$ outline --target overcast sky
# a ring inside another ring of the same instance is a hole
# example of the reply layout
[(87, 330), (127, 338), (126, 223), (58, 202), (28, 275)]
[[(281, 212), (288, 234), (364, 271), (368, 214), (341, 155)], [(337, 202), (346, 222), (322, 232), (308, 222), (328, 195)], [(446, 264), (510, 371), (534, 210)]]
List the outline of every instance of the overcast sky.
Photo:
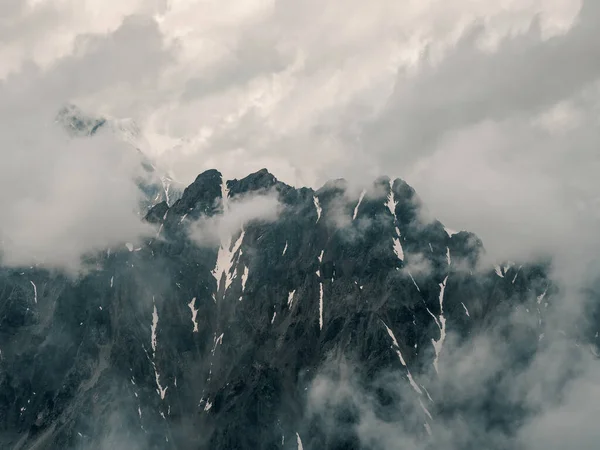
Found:
[[(32, 198), (30, 191), (44, 191), (46, 205), (59, 202), (64, 210), (63, 221), (74, 220), (73, 227), (90, 226), (77, 207), (75, 215), (55, 185), (72, 183), (77, 196), (95, 196), (116, 162), (110, 159), (101, 164), (86, 153), (77, 163), (90, 169), (86, 186), (57, 161), (70, 160), (63, 145), (45, 131), (62, 105), (71, 101), (87, 111), (121, 118), (132, 117), (141, 127), (148, 143), (143, 150), (161, 167), (186, 184), (204, 169), (217, 168), (233, 179), (265, 166), (284, 182), (319, 187), (329, 178), (345, 177), (356, 184), (383, 174), (404, 179), (414, 186), (434, 215), (453, 228), (476, 231), (494, 258), (519, 258), (542, 252), (560, 253), (588, 247), (595, 238), (600, 205), (598, 118), (600, 63), (599, 3), (594, 1), (562, 0), (404, 0), (373, 0), (366, 6), (363, 0), (296, 1), (288, 0), (125, 0), (107, 3), (99, 0), (6, 0), (0, 3), (0, 131), (4, 161), (1, 180), (0, 210), (20, 228), (13, 209)], [(116, 191), (108, 202), (126, 224), (135, 195), (126, 188), (118, 206)], [(41, 161), (55, 154), (52, 174)], [(98, 240), (98, 244), (117, 240), (117, 233)]]

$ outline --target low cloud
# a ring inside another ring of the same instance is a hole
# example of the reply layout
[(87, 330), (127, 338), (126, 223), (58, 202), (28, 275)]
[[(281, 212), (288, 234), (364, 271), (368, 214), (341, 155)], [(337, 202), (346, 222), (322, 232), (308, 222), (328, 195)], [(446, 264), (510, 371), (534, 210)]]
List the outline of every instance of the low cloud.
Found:
[(493, 258), (502, 259), (563, 251), (570, 229), (582, 227), (581, 217), (598, 208), (594, 144), (600, 140), (593, 132), (598, 96), (593, 93), (600, 73), (596, 49), (598, 8), (592, 0), (486, 4), (461, 0), (450, 5), (434, 0), (399, 6), (388, 0), (377, 0), (367, 14), (360, 1), (332, 1), (325, 10), (315, 0), (303, 3), (250, 1), (241, 8), (219, 2), (154, 2), (130, 0), (98, 10), (95, 0), (64, 2), (50, 0), (30, 7), (11, 0), (2, 6), (8, 26), (4, 32), (10, 44), (0, 49), (0, 57), (9, 71), (1, 74), (5, 113), (28, 120), (32, 110), (51, 108), (52, 115), (67, 101), (74, 101), (89, 111), (136, 119), (148, 137), (147, 152), (173, 171), (175, 177), (187, 183), (206, 168), (217, 168), (232, 179), (266, 166), (288, 184), (317, 186), (330, 178), (344, 177), (355, 183), (384, 174), (405, 179), (415, 187), (435, 216), (453, 228), (473, 231), (480, 235)]
[[(555, 319), (551, 316), (547, 325), (538, 328), (537, 320), (520, 308), (505, 316), (497, 314), (490, 325), (466, 340), (451, 332), (446, 337), (439, 362), (439, 374), (428, 366), (419, 372), (409, 363), (413, 378), (428, 391), (417, 395), (407, 381), (404, 368), (381, 371), (374, 377), (352, 361), (339, 356), (331, 356), (317, 372), (307, 395), (306, 420), (310, 423), (316, 419), (320, 430), (330, 437), (355, 436), (362, 444), (375, 449), (406, 449), (425, 450), (433, 447), (454, 450), (469, 448), (538, 450), (544, 448), (558, 449), (566, 447), (592, 449), (598, 434), (593, 418), (598, 409), (594, 397), (600, 378), (600, 365), (589, 346), (577, 343), (572, 334), (573, 329), (557, 329)], [(339, 417), (352, 418), (343, 422), (347, 428), (340, 434)]]
[(149, 227), (141, 222), (139, 212), (140, 192), (134, 181), (141, 169), (139, 156), (135, 149), (101, 128), (93, 138), (72, 139), (54, 120), (60, 109), (69, 102), (79, 100), (83, 103), (101, 94), (110, 99), (110, 92), (153, 80), (163, 61), (168, 59), (170, 53), (162, 48), (162, 40), (155, 21), (133, 17), (127, 20), (111, 34), (79, 36), (74, 54), (65, 57), (44, 68), (28, 63), (17, 72), (0, 81), (0, 147), (2, 151), (2, 163), (0, 167), (0, 247), (2, 264), (13, 266), (40, 264), (46, 267), (77, 271), (81, 268), (81, 258), (85, 255), (128, 241), (133, 242), (150, 232)]
[(223, 213), (210, 217), (203, 217), (189, 225), (189, 237), (198, 244), (202, 246), (219, 244), (225, 239), (229, 238), (247, 224), (254, 221), (271, 222), (276, 221), (283, 207), (279, 200), (276, 192), (264, 192), (262, 193), (245, 195), (229, 199), (226, 203)]
[(596, 448), (600, 439), (600, 432), (594, 419), (600, 412), (600, 406), (596, 400), (600, 394), (600, 371), (596, 368), (587, 370), (581, 377), (569, 382), (562, 393), (562, 399), (554, 408), (542, 411), (535, 419), (526, 423), (519, 435), (519, 441), (529, 450), (558, 450), (572, 447), (583, 450), (592, 450)]
[[(71, 139), (57, 125), (50, 123), (31, 132), (2, 134), (3, 148), (21, 149), (5, 158), (0, 169), (0, 209), (4, 212), (0, 226), (2, 258), (3, 265), (20, 266), (39, 264), (46, 267), (77, 270), (84, 255), (129, 241), (136, 242), (142, 235), (151, 233), (151, 228), (140, 220), (138, 205), (142, 195), (133, 180), (139, 161), (132, 149), (106, 134), (100, 134), (92, 139)], [(23, 140), (28, 144), (21, 147)]]
[[(592, 158), (591, 151), (595, 138), (582, 141), (583, 135), (595, 134), (589, 126), (580, 127), (561, 136), (548, 135), (511, 119), (506, 123), (484, 122), (449, 136), (434, 155), (421, 163), (413, 175), (420, 180), (436, 180), (428, 183), (417, 181), (418, 190), (432, 210), (445, 219), (452, 228), (468, 229), (477, 233), (482, 239), (487, 251), (497, 259), (528, 259), (545, 256), (567, 256), (598, 245), (594, 232), (599, 223), (597, 202), (600, 197), (600, 189), (592, 180), (592, 171), (596, 170), (597, 162)], [(586, 167), (579, 167), (576, 176), (575, 167), (578, 157)], [(526, 147), (528, 153), (519, 153)]]
[(421, 276), (425, 277), (429, 275), (432, 271), (432, 267), (430, 261), (423, 254), (419, 253), (410, 253), (409, 255), (408, 253), (404, 262), (403, 270), (408, 272), (414, 276)]

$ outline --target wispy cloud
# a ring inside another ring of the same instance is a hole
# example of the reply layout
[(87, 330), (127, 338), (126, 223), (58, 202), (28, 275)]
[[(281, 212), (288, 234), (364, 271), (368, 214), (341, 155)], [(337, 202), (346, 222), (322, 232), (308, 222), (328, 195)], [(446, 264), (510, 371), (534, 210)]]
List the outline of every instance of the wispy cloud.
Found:
[(254, 221), (271, 222), (276, 220), (283, 208), (275, 192), (268, 191), (240, 196), (228, 200), (222, 213), (211, 217), (202, 217), (189, 225), (188, 233), (191, 239), (199, 245), (214, 245), (230, 239), (232, 235), (240, 231), (246, 225)]
[(403, 371), (380, 370), (376, 376), (366, 374), (364, 368), (351, 360), (332, 355), (317, 371), (307, 397), (307, 424), (317, 419), (319, 432), (339, 441), (352, 435), (370, 448), (401, 449), (428, 449), (433, 443), (435, 448), (456, 449), (484, 447), (489, 449), (516, 448), (531, 450), (546, 448), (561, 448), (565, 445), (591, 449), (598, 433), (590, 418), (597, 410), (597, 405), (588, 398), (596, 393), (600, 370), (597, 359), (587, 345), (577, 345), (570, 334), (574, 329), (557, 329), (556, 316), (550, 315), (546, 326), (539, 328), (535, 317), (524, 313), (524, 308), (505, 315), (498, 312), (487, 327), (478, 331), (466, 340), (451, 332), (447, 335), (439, 362), (439, 372), (432, 367), (412, 368), (412, 375), (427, 393), (417, 394), (408, 383)]
[(76, 54), (60, 59), (45, 69), (29, 64), (0, 82), (0, 144), (3, 162), (0, 168), (0, 208), (3, 212), (0, 227), (2, 242), (2, 263), (10, 265), (26, 265), (38, 263), (48, 266), (77, 270), (82, 255), (128, 241), (135, 241), (150, 230), (140, 220), (138, 213), (140, 193), (133, 179), (140, 173), (140, 160), (135, 149), (119, 141), (110, 133), (101, 131), (92, 139), (71, 139), (54, 119), (64, 103), (111, 89), (122, 89), (152, 77), (158, 62), (168, 53), (163, 53), (156, 23), (145, 19), (130, 18), (112, 34), (104, 36), (79, 36)]
[(205, 169), (218, 167), (229, 179), (266, 167), (290, 184), (317, 186), (328, 178), (347, 177), (352, 183), (384, 174), (409, 180), (443, 223), (477, 232), (495, 257), (556, 251), (572, 227), (592, 229), (577, 206), (597, 208), (594, 111), (598, 103), (594, 85), (600, 74), (595, 55), (597, 5), (593, 2), (546, 1), (482, 3), (465, 0), (448, 4), (434, 0), (398, 5), (388, 0), (377, 0), (367, 12), (359, 1), (306, 2), (299, 6), (290, 2), (150, 2), (130, 0), (99, 8), (96, 0), (77, 2), (50, 1), (30, 3), (4, 2), (5, 38), (0, 57), (8, 71), (0, 74), (7, 115), (29, 123), (34, 109), (46, 120), (68, 100), (89, 110), (121, 117), (134, 117), (149, 138), (146, 151), (186, 183)]

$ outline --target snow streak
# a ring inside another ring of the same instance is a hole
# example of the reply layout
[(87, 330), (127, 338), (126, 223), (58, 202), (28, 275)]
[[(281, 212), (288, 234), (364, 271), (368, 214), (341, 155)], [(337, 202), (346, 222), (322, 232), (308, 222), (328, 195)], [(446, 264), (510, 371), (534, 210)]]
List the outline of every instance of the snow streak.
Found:
[(393, 332), (383, 321), (382, 322), (386, 329), (388, 334), (392, 340), (393, 344), (392, 348), (394, 349), (402, 365), (407, 368), (407, 377), (411, 386), (418, 394), (422, 394), (422, 391), (414, 380), (400, 351), (399, 345)]
[(297, 439), (297, 450), (303, 450), (303, 445), (300, 437), (298, 433), (296, 433)]
[(317, 218), (316, 222), (319, 222), (320, 219), (322, 214), (322, 208), (320, 205), (320, 204), (319, 200), (317, 196), (313, 196), (313, 202), (316, 209), (317, 214)]
[(227, 291), (233, 280), (232, 270), (236, 254), (241, 255), (239, 251), (245, 235), (245, 231), (243, 229), (230, 251), (231, 238), (223, 238), (221, 242), (222, 242), (218, 252), (216, 264), (212, 273), (217, 283), (217, 289), (219, 289), (221, 281), (225, 275), (224, 289), (223, 294)]
[(363, 200), (366, 193), (366, 190), (363, 190), (360, 195), (358, 201), (358, 202), (353, 212), (353, 219), (354, 221), (357, 217), (359, 208)]
[(404, 261), (404, 254), (402, 246), (400, 242), (400, 238), (401, 234), (397, 224), (396, 207), (396, 203), (394, 199), (393, 186), (393, 181), (390, 180), (390, 191), (388, 195), (386, 204), (393, 217), (395, 230), (395, 234), (393, 238), (393, 249), (395, 253), (399, 260)]
[(37, 291), (37, 287), (34, 282), (30, 280), (30, 282), (33, 288), (34, 292), (34, 301), (37, 305), (38, 296)]
[(433, 364), (437, 374), (438, 372), (438, 359), (441, 352), (446, 335), (446, 320), (443, 314), (443, 307), (444, 295), (448, 276), (446, 276), (442, 283), (439, 284), (440, 290), (439, 298), (440, 308), (440, 315), (436, 322), (439, 328), (440, 332), (440, 337), (437, 341), (432, 338), (432, 343), (434, 347), (435, 353), (435, 358)]
[(198, 309), (195, 308), (196, 297), (195, 298), (194, 296), (188, 305), (191, 311), (192, 315), (193, 328), (193, 332), (198, 332), (198, 328), (197, 317)]

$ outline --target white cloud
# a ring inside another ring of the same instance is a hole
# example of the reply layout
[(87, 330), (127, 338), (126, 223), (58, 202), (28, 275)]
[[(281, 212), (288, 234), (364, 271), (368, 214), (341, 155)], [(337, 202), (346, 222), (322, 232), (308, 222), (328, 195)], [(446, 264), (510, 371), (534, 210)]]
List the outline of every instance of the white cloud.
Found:
[(11, 73), (18, 73), (22, 66), (32, 61), (39, 66), (47, 68), (61, 58), (72, 54), (77, 39), (81, 34), (114, 32), (118, 28), (125, 17), (131, 14), (142, 12), (152, 12), (150, 5), (154, 3), (158, 9), (161, 2), (146, 2), (142, 0), (122, 0), (107, 7), (106, 3), (98, 0), (5, 0), (0, 6), (0, 58), (0, 79)]
[(113, 33), (106, 36), (81, 36), (78, 44), (79, 54), (58, 60), (47, 71), (30, 65), (0, 82), (0, 147), (2, 151), (2, 163), (0, 167), (0, 229), (2, 236), (2, 259), (4, 264), (21, 265), (37, 263), (77, 271), (82, 255), (127, 241), (134, 241), (149, 231), (137, 214), (140, 193), (133, 179), (140, 171), (140, 159), (134, 149), (120, 142), (109, 133), (100, 133), (92, 139), (71, 139), (54, 120), (60, 108), (67, 102), (111, 89), (141, 84), (155, 75), (167, 53), (155, 45), (161, 42), (156, 26), (149, 20), (130, 18)]
[[(110, 7), (97, 1), (50, 0), (2, 3), (1, 85), (3, 132), (48, 121), (65, 102), (72, 101), (87, 110), (137, 120), (150, 142), (145, 151), (185, 183), (207, 168), (217, 168), (231, 179), (266, 166), (289, 184), (318, 186), (327, 179), (342, 176), (361, 184), (382, 174), (402, 177), (415, 186), (434, 214), (453, 227), (476, 231), (495, 258), (565, 250), (592, 238), (589, 210), (598, 206), (594, 145), (599, 141), (593, 131), (598, 113), (598, 96), (589, 94), (600, 75), (595, 22), (600, 12), (593, 1), (543, 0), (484, 2), (476, 0), (403, 2), (376, 0), (366, 9), (361, 1), (301, 2), (256, 0), (218, 1), (160, 1), (126, 0)], [(570, 229), (584, 227), (573, 246)]]
[(409, 273), (413, 276), (423, 276), (425, 277), (430, 275), (432, 270), (431, 264), (425, 255), (418, 253), (411, 253), (406, 255), (406, 261), (403, 270)]
[(476, 231), (495, 257), (560, 251), (571, 246), (569, 230), (586, 225), (577, 242), (589, 238), (593, 222), (584, 216), (586, 206), (598, 203), (594, 150), (598, 95), (588, 96), (600, 74), (595, 22), (600, 12), (594, 1), (544, 0), (485, 2), (475, 0), (403, 2), (377, 0), (366, 9), (361, 1), (306, 2), (245, 0), (223, 2), (182, 0), (167, 2), (128, 0), (109, 6), (95, 1), (52, 0), (2, 3), (1, 87), (3, 129), (46, 121), (68, 100), (90, 111), (134, 118), (142, 127), (150, 143), (144, 150), (185, 183), (207, 168), (216, 167), (231, 179), (266, 166), (289, 184), (317, 186), (329, 178), (345, 177), (353, 182), (382, 175), (401, 176), (414, 185), (434, 214), (453, 227)]
[[(318, 418), (319, 429), (330, 435), (357, 436), (363, 444), (375, 448), (424, 450), (433, 446), (450, 450), (482, 447), (487, 449), (520, 448), (524, 450), (557, 449), (568, 447), (593, 449), (599, 434), (592, 418), (599, 408), (595, 400), (600, 374), (600, 368), (590, 349), (562, 335), (557, 327), (558, 310), (549, 315), (547, 324), (539, 328), (535, 317), (513, 308), (507, 317), (501, 314), (490, 317), (486, 329), (474, 330), (468, 339), (462, 340), (451, 332), (446, 336), (439, 363), (439, 373), (432, 367), (419, 367), (406, 358), (413, 377), (428, 393), (417, 394), (409, 384), (403, 369), (391, 372), (384, 370), (366, 375), (363, 368), (334, 355), (318, 368), (307, 395), (307, 424)], [(532, 339), (536, 341), (536, 330), (544, 336), (531, 360), (524, 356), (532, 349)], [(424, 428), (426, 421), (434, 436), (429, 437)], [(396, 402), (381, 401), (382, 397), (402, 399)], [(337, 420), (351, 415), (351, 421)], [(421, 408), (421, 404), (427, 408), (431, 417)], [(551, 301), (561, 301), (565, 298), (555, 298)], [(420, 348), (420, 355), (428, 350)]]
[(223, 213), (210, 217), (203, 217), (189, 225), (189, 237), (200, 245), (212, 245), (229, 241), (233, 235), (238, 232), (247, 224), (254, 221), (269, 222), (275, 221), (278, 217), (283, 207), (278, 198), (276, 192), (264, 192), (236, 197), (227, 201), (226, 206)]
[(32, 130), (20, 130), (24, 133), (1, 134), (2, 147), (11, 151), (4, 156), (0, 171), (1, 186), (0, 195), (2, 251), (2, 263), (10, 265), (27, 265), (37, 263), (47, 266), (75, 270), (80, 266), (80, 258), (83, 254), (96, 251), (128, 241), (136, 241), (142, 235), (151, 231), (141, 221), (135, 209), (141, 195), (133, 180), (139, 161), (132, 149), (107, 136), (77, 140), (69, 139), (56, 125), (31, 122)]

